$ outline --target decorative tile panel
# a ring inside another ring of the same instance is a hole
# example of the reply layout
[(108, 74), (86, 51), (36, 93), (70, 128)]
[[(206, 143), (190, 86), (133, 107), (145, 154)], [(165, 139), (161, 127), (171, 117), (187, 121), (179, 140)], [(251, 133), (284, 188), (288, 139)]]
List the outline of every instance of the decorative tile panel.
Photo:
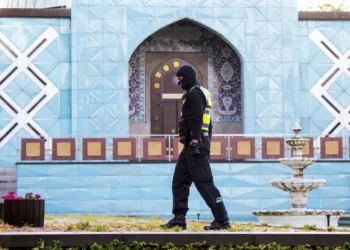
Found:
[(26, 160), (44, 160), (45, 154), (44, 143), (45, 145), (45, 139), (22, 139), (21, 142), (21, 160), (25, 161)]
[(262, 141), (262, 158), (265, 159), (274, 159), (283, 158), (284, 156), (284, 138), (264, 138), (263, 136)]
[(136, 158), (136, 138), (114, 138), (113, 141), (113, 159), (116, 160), (135, 160)]
[(342, 139), (341, 137), (337, 138), (327, 137), (321, 137), (321, 158), (342, 158), (343, 156), (342, 143)]
[(226, 158), (226, 140), (224, 137), (220, 137), (214, 136), (216, 137), (212, 137), (210, 147), (210, 159), (213, 160), (222, 160)]
[(67, 138), (62, 138), (58, 139), (52, 139), (52, 160), (75, 160), (76, 156), (75, 143), (75, 139)]
[(241, 137), (233, 137), (232, 142), (232, 155), (233, 159), (254, 159), (255, 157), (255, 138)]
[(165, 160), (166, 156), (166, 139), (164, 138), (144, 138), (143, 141), (143, 159), (146, 160)]
[[(344, 129), (350, 130), (350, 118), (349, 114), (350, 110), (350, 104), (349, 99), (350, 89), (348, 92), (341, 78), (343, 74), (350, 78), (350, 72), (348, 68), (350, 52), (350, 49), (345, 53), (338, 50), (337, 46), (326, 37), (327, 34), (323, 34), (319, 29), (314, 29), (309, 35), (309, 37), (322, 52), (317, 55), (327, 56), (333, 63), (332, 67), (325, 73), (320, 73), (321, 77), (313, 86), (310, 91), (325, 108), (331, 113), (334, 118), (332, 122), (322, 131), (322, 134), (327, 135), (337, 135)], [(332, 31), (332, 36), (341, 36), (342, 29), (336, 29)], [(314, 60), (317, 59), (318, 63), (322, 63), (323, 58), (315, 56)]]
[(83, 160), (105, 160), (106, 158), (106, 139), (102, 138), (84, 138), (83, 141)]

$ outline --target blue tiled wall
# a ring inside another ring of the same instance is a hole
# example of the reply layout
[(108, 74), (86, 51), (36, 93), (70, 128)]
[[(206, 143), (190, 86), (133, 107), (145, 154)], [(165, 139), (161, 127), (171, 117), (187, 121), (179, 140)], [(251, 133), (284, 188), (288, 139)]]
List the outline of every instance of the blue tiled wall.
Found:
[[(70, 19), (42, 18), (0, 18), (0, 33), (9, 40), (10, 43), (21, 52), (23, 52), (50, 27), (54, 28), (58, 33), (58, 37), (43, 51), (34, 59), (33, 64), (60, 90), (51, 101), (36, 114), (33, 119), (50, 137), (71, 137), (71, 23)], [(41, 90), (23, 71), (4, 89), (4, 92), (22, 108), (30, 102)], [(20, 148), (20, 138), (25, 137), (31, 137), (26, 130), (22, 129), (11, 140), (0, 149), (0, 168), (9, 167), (15, 167), (14, 163), (19, 160), (17, 148)], [(3, 72), (12, 64), (12, 60), (7, 56), (4, 51), (0, 50), (0, 74)], [(0, 130), (1, 130), (13, 119), (4, 109), (0, 107)]]
[[(18, 192), (23, 195), (28, 191), (40, 193), (46, 200), (46, 213), (93, 213), (123, 215), (160, 216), (171, 217), (172, 201), (171, 182), (175, 164), (82, 164), (76, 165), (56, 164), (38, 165), (33, 163), (28, 165), (18, 164)], [(288, 179), (292, 176), (289, 168), (278, 163), (219, 163), (211, 164), (215, 183), (221, 192), (227, 207), (231, 219), (239, 221), (255, 220), (251, 210), (290, 209), (289, 193), (272, 187), (270, 181), (274, 179)], [(305, 178), (316, 179), (326, 179), (327, 183), (322, 187), (309, 193), (308, 209), (340, 209), (349, 210), (349, 190), (350, 166), (348, 162), (335, 164), (329, 163), (318, 163), (305, 169)], [(193, 185), (191, 186), (189, 218), (196, 218), (199, 212), (202, 219), (212, 219), (211, 212)]]
[[(256, 1), (252, 0), (204, 1), (186, 0), (166, 1), (133, 0), (119, 1), (99, 1), (77, 0), (72, 2), (72, 57), (73, 79), (72, 83), (73, 103), (73, 134), (84, 136), (128, 136), (128, 61), (131, 54), (140, 43), (159, 29), (179, 20), (187, 18), (204, 26), (220, 35), (234, 47), (242, 59), (244, 75), (244, 133), (290, 133), (294, 123), (299, 120), (299, 102), (296, 95), (299, 78), (298, 61), (298, 53), (294, 53), (297, 47), (298, 19), (296, 0)], [(118, 112), (109, 108), (118, 105)], [(118, 98), (110, 98), (114, 93)]]

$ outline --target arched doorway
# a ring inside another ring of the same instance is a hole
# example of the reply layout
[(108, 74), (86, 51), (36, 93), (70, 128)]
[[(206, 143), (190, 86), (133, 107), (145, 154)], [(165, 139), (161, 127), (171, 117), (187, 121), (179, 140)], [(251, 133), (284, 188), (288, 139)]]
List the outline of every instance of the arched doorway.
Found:
[[(223, 39), (209, 30), (189, 20), (181, 20), (158, 31), (142, 42), (132, 55), (129, 62), (129, 96), (130, 100), (129, 113), (130, 122), (129, 128), (130, 134), (173, 134), (174, 128), (177, 134), (177, 123), (179, 104), (167, 95), (163, 99), (163, 94), (167, 94), (167, 86), (171, 86), (170, 90), (175, 94), (183, 93), (180, 87), (171, 85), (171, 79), (177, 71), (173, 68), (174, 72), (170, 72), (171, 60), (177, 59), (193, 66), (201, 75), (203, 84), (211, 91), (213, 104), (212, 114), (214, 133), (242, 133), (242, 105), (241, 64), (239, 56)], [(176, 110), (172, 118), (166, 118), (167, 110)], [(155, 74), (159, 71), (163, 76), (157, 80)], [(155, 90), (153, 83), (160, 83), (159, 88)], [(162, 66), (169, 65), (169, 70), (165, 72)], [(153, 103), (158, 96), (158, 103)]]

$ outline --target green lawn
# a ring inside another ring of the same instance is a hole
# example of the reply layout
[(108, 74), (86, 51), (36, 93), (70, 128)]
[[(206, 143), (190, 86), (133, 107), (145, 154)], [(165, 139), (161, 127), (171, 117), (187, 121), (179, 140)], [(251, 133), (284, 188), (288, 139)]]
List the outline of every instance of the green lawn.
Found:
[[(21, 228), (17, 228), (3, 223), (3, 221), (0, 221), (0, 232), (26, 231), (30, 232), (31, 231), (56, 231), (75, 232), (79, 231), (102, 232), (112, 232), (135, 231), (152, 231), (156, 232), (173, 231), (182, 231), (182, 228), (175, 228), (167, 230), (161, 229), (159, 226), (168, 220), (156, 217), (145, 218), (135, 217), (108, 216), (92, 215), (45, 215), (45, 224), (44, 228), (34, 228), (29, 225)], [(288, 225), (284, 225), (280, 227), (271, 227), (267, 225), (259, 225), (251, 223), (238, 223), (232, 222), (231, 224), (232, 228), (227, 230), (233, 232), (266, 232), (281, 231), (288, 232), (321, 231), (348, 231), (346, 228), (342, 229), (329, 228), (324, 230), (317, 229), (312, 225), (306, 225), (301, 229), (292, 228)], [(204, 222), (192, 220), (188, 220), (187, 223), (188, 227), (187, 231), (194, 232), (202, 232), (204, 226), (209, 224), (209, 222)]]

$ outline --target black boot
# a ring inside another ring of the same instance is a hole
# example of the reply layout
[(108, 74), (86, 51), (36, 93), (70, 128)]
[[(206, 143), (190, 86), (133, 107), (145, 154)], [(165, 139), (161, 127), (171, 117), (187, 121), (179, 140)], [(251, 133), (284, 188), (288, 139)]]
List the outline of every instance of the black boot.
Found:
[(178, 226), (182, 227), (183, 230), (187, 229), (186, 218), (184, 215), (174, 215), (176, 216), (167, 223), (160, 226), (163, 228), (172, 228), (176, 226)]
[(215, 220), (208, 226), (206, 226), (205, 225), (204, 230), (219, 230), (231, 228), (230, 222), (228, 221), (227, 221), (223, 223), (217, 222), (219, 221)]

